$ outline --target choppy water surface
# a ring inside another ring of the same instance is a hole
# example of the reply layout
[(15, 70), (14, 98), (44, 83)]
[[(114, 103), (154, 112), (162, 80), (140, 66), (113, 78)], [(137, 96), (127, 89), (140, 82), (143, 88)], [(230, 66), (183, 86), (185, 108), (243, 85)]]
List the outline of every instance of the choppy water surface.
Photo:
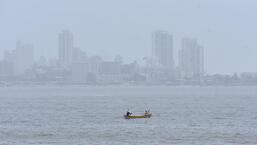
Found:
[[(112, 87), (24, 87), (0, 88), (0, 145), (26, 145), (30, 144), (37, 145), (119, 145), (139, 145), (144, 144), (148, 145), (169, 144), (207, 144), (211, 145), (222, 144), (245, 144), (249, 145), (253, 144), (257, 144), (257, 87), (128, 87), (124, 86), (120, 87)], [(136, 114), (142, 113), (145, 108), (150, 108), (154, 116), (150, 119), (126, 120), (121, 116), (128, 108)]]

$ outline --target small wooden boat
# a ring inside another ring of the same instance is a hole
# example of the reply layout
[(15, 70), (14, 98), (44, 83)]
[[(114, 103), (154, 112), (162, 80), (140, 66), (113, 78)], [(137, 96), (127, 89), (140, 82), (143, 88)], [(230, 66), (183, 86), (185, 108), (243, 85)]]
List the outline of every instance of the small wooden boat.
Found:
[(153, 115), (151, 114), (146, 114), (137, 116), (128, 115), (130, 116), (124, 115), (125, 120), (126, 119), (136, 119), (145, 118), (149, 118)]

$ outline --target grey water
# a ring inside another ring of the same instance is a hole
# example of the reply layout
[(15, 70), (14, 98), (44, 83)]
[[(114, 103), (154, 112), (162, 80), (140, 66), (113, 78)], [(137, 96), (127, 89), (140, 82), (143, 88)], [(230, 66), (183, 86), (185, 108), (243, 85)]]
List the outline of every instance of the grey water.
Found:
[[(30, 144), (37, 145), (139, 145), (143, 144), (150, 145), (167, 145), (172, 144), (187, 145), (191, 144), (202, 145), (215, 145), (219, 144), (238, 145), (246, 144), (248, 145), (257, 144), (257, 87), (188, 87), (148, 86), (67, 86), (59, 87), (55, 86), (19, 87), (12, 87), (0, 88), (0, 145), (26, 145)], [(143, 113), (145, 109), (150, 109), (153, 115), (151, 119), (146, 119), (124, 120), (123, 115), (128, 109), (135, 114), (139, 114)]]

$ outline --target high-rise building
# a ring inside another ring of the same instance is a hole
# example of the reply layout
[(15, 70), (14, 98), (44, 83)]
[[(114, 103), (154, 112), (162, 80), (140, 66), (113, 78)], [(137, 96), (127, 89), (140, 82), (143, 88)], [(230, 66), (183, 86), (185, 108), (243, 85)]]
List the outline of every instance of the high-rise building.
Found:
[(33, 45), (29, 44), (24, 44), (18, 41), (16, 44), (16, 48), (13, 53), (14, 53), (14, 73), (17, 75), (23, 74), (27, 69), (31, 68), (34, 63), (34, 49)]
[(203, 51), (204, 51), (202, 46), (198, 44), (197, 39), (193, 38), (183, 38), (181, 43), (181, 47), (182, 47), (179, 52), (179, 67), (181, 71), (183, 77), (188, 77), (186, 78), (195, 77), (199, 77), (203, 75), (204, 71), (204, 62), (203, 57), (204, 59)]
[(73, 33), (68, 30), (63, 30), (59, 35), (59, 60), (61, 64), (66, 65), (71, 65), (73, 57), (74, 46)]
[(165, 68), (171, 70), (173, 70), (174, 66), (173, 51), (173, 36), (168, 33), (170, 32), (166, 31), (154, 31), (152, 35), (152, 56), (154, 61), (157, 65)]

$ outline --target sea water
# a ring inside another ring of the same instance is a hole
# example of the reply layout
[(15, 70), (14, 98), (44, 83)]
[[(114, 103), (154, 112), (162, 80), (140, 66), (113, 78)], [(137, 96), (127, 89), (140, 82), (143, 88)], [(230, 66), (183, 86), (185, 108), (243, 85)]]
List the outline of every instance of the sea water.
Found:
[[(26, 145), (30, 144), (37, 145), (143, 145), (168, 145), (172, 144), (187, 145), (218, 145), (216, 144), (240, 145), (244, 144), (248, 145), (257, 144), (257, 87), (194, 87), (186, 86), (182, 87), (166, 86), (42, 86), (20, 87), (12, 87), (0, 88), (0, 145)], [(136, 115), (144, 113), (145, 109), (150, 109), (153, 116), (149, 119), (142, 119), (126, 120), (122, 117), (128, 109)]]

